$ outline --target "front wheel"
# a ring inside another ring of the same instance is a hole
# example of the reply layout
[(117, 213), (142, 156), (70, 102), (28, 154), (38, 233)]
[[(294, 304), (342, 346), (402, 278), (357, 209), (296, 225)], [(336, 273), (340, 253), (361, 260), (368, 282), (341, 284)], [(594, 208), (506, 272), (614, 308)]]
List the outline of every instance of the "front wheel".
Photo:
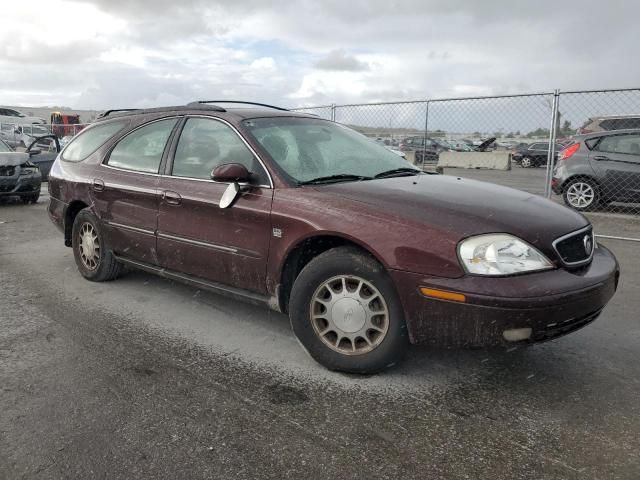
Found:
[(121, 265), (116, 259), (112, 252), (108, 248), (98, 220), (87, 208), (78, 213), (74, 221), (72, 231), (72, 247), (75, 259), (78, 269), (82, 276), (89, 280), (98, 282), (111, 280), (116, 278), (119, 274), (121, 269)]
[(317, 361), (329, 369), (362, 374), (376, 372), (392, 366), (400, 361), (407, 348), (408, 344), (403, 312), (394, 285), (382, 266), (368, 255), (353, 247), (339, 247), (324, 252), (306, 265), (294, 283), (289, 308), (292, 329), (308, 353)]
[(570, 181), (568, 185), (564, 188), (563, 199), (568, 206), (579, 211), (588, 211), (593, 209), (599, 205), (600, 201), (600, 193), (599, 186), (592, 180), (585, 178), (579, 178)]
[(533, 162), (531, 158), (529, 157), (523, 157), (521, 161), (521, 166), (524, 168), (529, 168), (533, 166)]
[(31, 204), (36, 204), (38, 201), (40, 194), (38, 191), (37, 193), (30, 195), (21, 197), (24, 204), (33, 203)]

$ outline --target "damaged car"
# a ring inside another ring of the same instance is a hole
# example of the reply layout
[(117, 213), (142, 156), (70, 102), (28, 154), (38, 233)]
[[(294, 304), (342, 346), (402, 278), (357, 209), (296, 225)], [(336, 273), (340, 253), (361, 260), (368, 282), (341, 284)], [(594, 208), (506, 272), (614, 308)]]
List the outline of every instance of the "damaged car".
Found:
[(42, 179), (40, 171), (36, 165), (30, 159), (41, 152), (35, 148), (28, 153), (15, 152), (8, 144), (0, 139), (0, 198), (7, 197), (20, 197), (24, 203), (35, 203), (39, 200)]
[(592, 225), (583, 215), (539, 196), (492, 184), (457, 177), (424, 173), (395, 154), (346, 126), (310, 115), (260, 104), (242, 108), (221, 105), (246, 102), (200, 102), (182, 106), (106, 113), (63, 148), (50, 173), (48, 214), (73, 252), (79, 273), (88, 280), (99, 282), (116, 279), (125, 265), (269, 307), (288, 315), (294, 333), (310, 356), (329, 369), (360, 373), (378, 372), (399, 362), (411, 343), (464, 347), (529, 345), (563, 336), (595, 321), (615, 293), (620, 275), (617, 261), (609, 250), (595, 241)]

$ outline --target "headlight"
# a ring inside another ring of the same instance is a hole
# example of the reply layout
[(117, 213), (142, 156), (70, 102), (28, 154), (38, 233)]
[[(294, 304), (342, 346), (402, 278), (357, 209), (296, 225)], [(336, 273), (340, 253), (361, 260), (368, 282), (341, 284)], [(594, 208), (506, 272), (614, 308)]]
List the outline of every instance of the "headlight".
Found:
[(541, 253), (530, 245), (514, 236), (506, 234), (488, 234), (467, 238), (458, 245), (458, 253), (464, 268), (468, 273), (480, 275), (497, 276), (536, 271), (554, 268), (552, 263)]

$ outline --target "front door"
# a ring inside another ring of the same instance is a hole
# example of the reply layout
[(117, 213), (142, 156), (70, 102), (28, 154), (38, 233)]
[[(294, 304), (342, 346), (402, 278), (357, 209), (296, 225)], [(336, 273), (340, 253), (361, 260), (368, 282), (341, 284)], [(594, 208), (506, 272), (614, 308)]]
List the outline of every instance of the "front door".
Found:
[(640, 197), (640, 133), (611, 135), (604, 136), (591, 152), (589, 157), (593, 168), (598, 174), (604, 196), (610, 199), (637, 201)]
[[(266, 266), (271, 232), (270, 216), (273, 190), (268, 174), (253, 152), (234, 129), (228, 123), (213, 118), (193, 117), (187, 119), (175, 147), (174, 159), (168, 162), (166, 174), (160, 180), (159, 189), (161, 193), (158, 220), (158, 255), (162, 266), (172, 271), (184, 273), (214, 282), (260, 293), (265, 293)], [(228, 163), (241, 163), (252, 173), (252, 180), (229, 208), (219, 208), (220, 199), (229, 184), (211, 181), (211, 172), (216, 166)]]

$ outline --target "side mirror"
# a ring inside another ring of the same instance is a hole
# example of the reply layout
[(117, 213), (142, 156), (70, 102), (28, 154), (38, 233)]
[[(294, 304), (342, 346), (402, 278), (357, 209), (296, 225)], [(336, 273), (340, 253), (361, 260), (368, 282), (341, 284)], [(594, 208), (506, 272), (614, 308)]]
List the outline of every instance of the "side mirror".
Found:
[(240, 190), (238, 183), (234, 182), (228, 185), (221, 198), (219, 205), (220, 208), (228, 208), (233, 202), (236, 198)]
[(38, 155), (42, 152), (41, 151), (40, 149), (33, 149), (26, 152), (28, 153), (30, 157), (37, 155)]
[(236, 163), (231, 163), (227, 164), (223, 164), (216, 167), (213, 171), (211, 176), (214, 181), (221, 182), (245, 182), (249, 181), (250, 173), (244, 165)]

